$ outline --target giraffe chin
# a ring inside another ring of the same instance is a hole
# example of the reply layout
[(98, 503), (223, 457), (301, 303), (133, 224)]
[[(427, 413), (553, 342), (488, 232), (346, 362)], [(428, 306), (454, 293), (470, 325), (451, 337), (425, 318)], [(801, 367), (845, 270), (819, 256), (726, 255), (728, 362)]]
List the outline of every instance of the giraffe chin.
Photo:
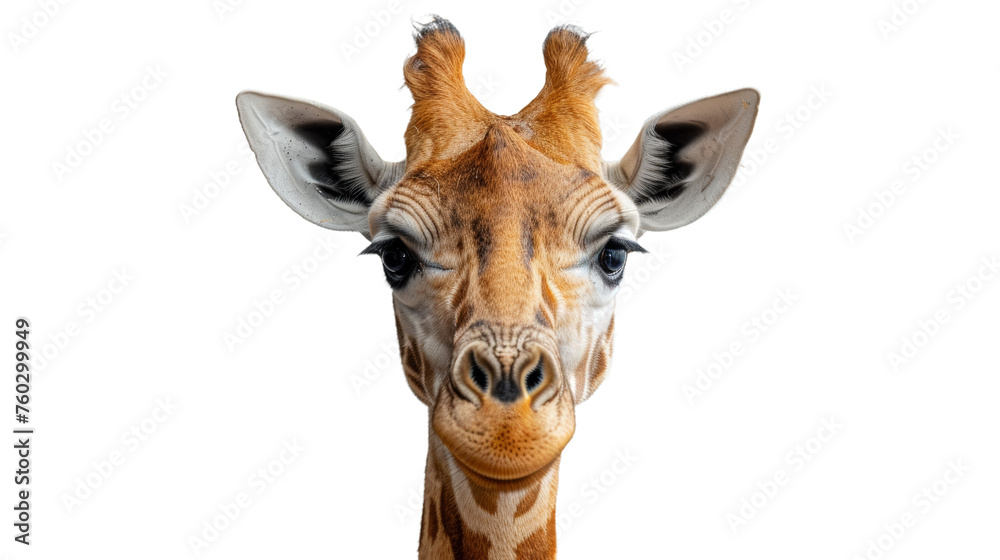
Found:
[(565, 390), (535, 410), (526, 400), (508, 406), (488, 400), (479, 405), (458, 397), (450, 389), (442, 389), (431, 414), (432, 429), (463, 468), (488, 479), (509, 481), (527, 477), (543, 469), (558, 459), (563, 449), (572, 437), (575, 429), (574, 403), (569, 392)]

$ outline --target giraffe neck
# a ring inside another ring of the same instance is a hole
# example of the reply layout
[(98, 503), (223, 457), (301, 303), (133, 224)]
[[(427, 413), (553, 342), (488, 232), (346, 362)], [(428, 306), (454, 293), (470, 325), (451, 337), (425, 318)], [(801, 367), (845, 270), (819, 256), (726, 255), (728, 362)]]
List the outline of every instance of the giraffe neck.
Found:
[(559, 457), (538, 472), (519, 480), (503, 481), (488, 479), (470, 471), (456, 461), (435, 433), (431, 430), (425, 478), (424, 503), (421, 525), (419, 560), (453, 559), (458, 560), (471, 559), (490, 560), (554, 559), (556, 555), (555, 512)]

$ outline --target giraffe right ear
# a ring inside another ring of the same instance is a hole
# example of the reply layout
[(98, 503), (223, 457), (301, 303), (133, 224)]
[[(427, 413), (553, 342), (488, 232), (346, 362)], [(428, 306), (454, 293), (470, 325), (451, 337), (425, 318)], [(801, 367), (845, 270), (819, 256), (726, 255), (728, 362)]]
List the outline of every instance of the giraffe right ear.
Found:
[(380, 193), (397, 182), (403, 174), (404, 162), (384, 162), (368, 142), (354, 120), (342, 112), (313, 102), (246, 91), (237, 95), (236, 102), (241, 124), (259, 165), (272, 188), (287, 205), (310, 222), (333, 230), (354, 231), (369, 236), (368, 213), (370, 205)]

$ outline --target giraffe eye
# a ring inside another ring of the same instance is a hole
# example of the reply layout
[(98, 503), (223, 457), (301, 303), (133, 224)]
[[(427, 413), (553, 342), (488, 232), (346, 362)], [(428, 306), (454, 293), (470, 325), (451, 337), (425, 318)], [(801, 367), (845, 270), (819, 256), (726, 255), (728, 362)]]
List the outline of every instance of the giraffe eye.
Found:
[(384, 249), (381, 254), (381, 257), (384, 268), (389, 273), (397, 275), (403, 274), (412, 266), (413, 260), (405, 248), (400, 246), (394, 246)]
[(385, 274), (388, 283), (394, 289), (402, 288), (406, 283), (416, 266), (417, 261), (402, 242), (397, 239), (390, 244), (382, 249), (380, 253)]
[(630, 251), (646, 252), (643, 248), (634, 241), (628, 239), (616, 237), (610, 238), (597, 256), (596, 261), (606, 283), (611, 287), (615, 286), (623, 279), (623, 271), (627, 260), (627, 256)]
[(609, 275), (616, 275), (622, 271), (625, 265), (627, 258), (627, 250), (622, 247), (614, 247), (609, 243), (602, 251), (599, 258), (599, 262), (604, 272)]
[(391, 288), (398, 289), (404, 287), (412, 275), (419, 267), (419, 262), (410, 252), (408, 248), (397, 238), (375, 242), (361, 253), (370, 254), (374, 253), (380, 255), (386, 279)]

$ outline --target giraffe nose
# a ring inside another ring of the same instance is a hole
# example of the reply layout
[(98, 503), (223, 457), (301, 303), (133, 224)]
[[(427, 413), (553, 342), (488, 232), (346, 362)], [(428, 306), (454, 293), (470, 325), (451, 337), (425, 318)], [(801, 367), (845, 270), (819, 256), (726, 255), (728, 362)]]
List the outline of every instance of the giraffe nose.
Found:
[(556, 363), (549, 352), (537, 345), (530, 345), (520, 352), (499, 352), (482, 343), (473, 343), (461, 354), (453, 373), (456, 387), (461, 394), (473, 402), (491, 400), (508, 406), (523, 400), (528, 400), (532, 407), (541, 406), (558, 392), (559, 385)]

